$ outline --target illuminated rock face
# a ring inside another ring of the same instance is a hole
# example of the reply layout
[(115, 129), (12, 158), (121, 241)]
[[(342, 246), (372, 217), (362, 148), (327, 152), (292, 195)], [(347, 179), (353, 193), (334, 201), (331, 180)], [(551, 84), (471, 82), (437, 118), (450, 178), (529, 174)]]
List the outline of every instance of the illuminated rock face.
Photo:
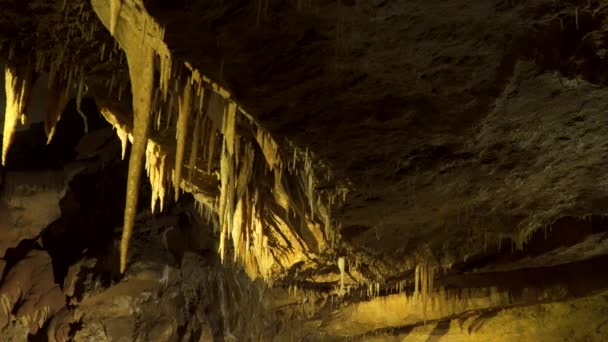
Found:
[[(90, 142), (90, 120), (98, 110), (83, 110), (83, 98), (94, 98), (99, 112), (117, 133), (115, 156), (95, 150), (86, 157), (114, 163), (126, 158), (120, 249), (109, 243), (70, 261), (65, 282), (46, 277), (44, 287), (63, 282), (62, 294), (78, 308), (63, 308), (57, 301), (28, 315), (9, 315), (19, 304), (14, 289), (5, 290), (5, 326), (17, 335), (22, 328), (34, 334), (49, 321), (45, 332), (57, 339), (110, 340), (129, 335), (136, 339), (169, 340), (178, 336), (226, 338), (343, 338), (370, 334), (398, 338), (408, 328), (424, 338), (434, 334), (416, 326), (430, 323), (439, 333), (461, 339), (465, 328), (491, 340), (477, 320), (457, 330), (438, 324), (476, 312), (484, 323), (492, 312), (505, 310), (499, 321), (520, 313), (512, 306), (563, 309), (558, 302), (571, 299), (599, 312), (606, 303), (579, 298), (607, 290), (604, 278), (578, 286), (560, 277), (562, 272), (588, 278), (606, 253), (603, 207), (606, 197), (605, 129), (603, 77), (588, 72), (602, 52), (602, 8), (590, 3), (584, 9), (554, 2), (499, 5), (456, 1), (424, 4), (346, 1), (331, 3), (257, 1), (247, 6), (238, 1), (167, 3), (137, 0), (40, 1), (22, 8), (7, 6), (1, 28), (21, 28), (16, 37), (0, 37), (0, 59), (5, 62), (5, 106), (2, 163), (9, 169), (3, 179), (17, 189), (34, 184), (28, 192), (7, 192), (0, 203), (1, 245), (7, 254), (23, 240), (36, 240), (51, 220), (68, 215), (60, 203), (71, 196), (69, 181), (83, 170), (80, 166), (61, 170), (56, 181), (32, 181), (19, 170), (10, 173), (11, 147), (19, 121), (26, 123), (31, 88), (39, 73), (48, 73), (48, 104), (43, 126), (47, 144), (52, 145), (71, 100)], [(175, 222), (149, 230), (141, 219), (173, 221), (178, 206), (206, 234), (204, 240)], [(152, 335), (137, 335), (138, 322), (124, 319), (142, 311)], [(92, 279), (99, 269), (124, 279), (116, 285)], [(164, 302), (171, 316), (157, 315), (147, 301)], [(31, 267), (11, 260), (3, 277)], [(533, 339), (538, 335), (501, 332), (508, 339)], [(32, 259), (46, 260), (44, 244), (31, 251)], [(20, 208), (43, 206), (33, 221)], [(545, 327), (551, 337), (563, 334), (556, 327)], [(119, 298), (114, 309), (104, 306), (116, 294)], [(81, 329), (69, 328), (75, 321), (88, 325)], [(597, 332), (605, 325), (592, 320)], [(24, 20), (25, 10), (36, 14)], [(60, 184), (49, 189), (39, 184)]]

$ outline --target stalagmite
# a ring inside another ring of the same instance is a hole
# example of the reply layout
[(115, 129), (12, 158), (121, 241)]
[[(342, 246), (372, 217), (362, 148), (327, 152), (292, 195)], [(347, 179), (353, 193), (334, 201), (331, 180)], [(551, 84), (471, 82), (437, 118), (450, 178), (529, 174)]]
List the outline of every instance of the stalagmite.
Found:
[(5, 85), (6, 99), (5, 118), (3, 132), (2, 165), (5, 165), (9, 148), (12, 143), (17, 125), (20, 119), (25, 124), (26, 111), (31, 91), (32, 83), (32, 70), (28, 67), (24, 75), (18, 75), (17, 69), (7, 65), (5, 71)]
[(182, 170), (184, 155), (186, 140), (188, 132), (188, 128), (190, 113), (192, 109), (192, 102), (191, 95), (192, 89), (191, 80), (188, 79), (179, 100), (179, 113), (176, 132), (177, 145), (176, 149), (175, 164), (174, 192), (176, 202), (179, 198), (180, 188), (182, 177)]
[(120, 252), (120, 272), (124, 273), (126, 269), (129, 241), (132, 234), (135, 219), (141, 176), (149, 133), (152, 99), (153, 95), (154, 49), (144, 44), (143, 51), (137, 51), (127, 54), (127, 59), (129, 67), (129, 73), (132, 86), (134, 119), (133, 138), (133, 143), (130, 156), (127, 186), (127, 192), (122, 236)]

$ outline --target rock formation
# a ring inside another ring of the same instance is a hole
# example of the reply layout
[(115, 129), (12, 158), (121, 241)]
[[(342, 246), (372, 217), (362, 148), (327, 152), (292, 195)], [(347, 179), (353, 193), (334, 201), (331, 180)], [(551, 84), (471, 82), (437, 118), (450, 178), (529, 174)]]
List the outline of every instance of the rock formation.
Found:
[[(0, 184), (0, 335), (11, 341), (37, 340), (62, 341), (355, 340), (603, 340), (608, 332), (608, 278), (602, 270), (608, 260), (608, 222), (603, 213), (608, 195), (606, 127), (604, 59), (608, 8), (602, 1), (402, 1), (398, 0), (276, 1), (10, 0), (0, 2), (0, 62), (4, 69), (2, 173)], [(45, 82), (45, 100), (34, 88)]]

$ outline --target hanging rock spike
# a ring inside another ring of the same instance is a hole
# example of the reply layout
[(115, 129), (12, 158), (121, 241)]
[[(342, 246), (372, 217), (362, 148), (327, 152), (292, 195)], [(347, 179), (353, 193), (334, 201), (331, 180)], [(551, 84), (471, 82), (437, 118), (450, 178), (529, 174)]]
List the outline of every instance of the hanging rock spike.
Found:
[(120, 17), (120, 13), (122, 5), (122, 0), (110, 0), (110, 32), (113, 37), (115, 34), (117, 25)]
[(233, 101), (228, 101), (227, 108), (225, 109), (225, 113), (223, 123), (224, 127), (223, 128), (224, 140), (226, 145), (226, 149), (229, 155), (233, 156), (235, 152), (235, 135), (236, 113), (236, 105)]
[(152, 47), (144, 44), (143, 51), (131, 50), (132, 52), (127, 54), (127, 59), (132, 87), (134, 120), (133, 137), (133, 143), (129, 163), (126, 201), (124, 217), (124, 223), (121, 242), (120, 253), (120, 273), (124, 274), (127, 262), (129, 241), (131, 237), (135, 220), (141, 176), (144, 164), (144, 158), (148, 140), (153, 96), (154, 56), (155, 53)]
[(166, 175), (166, 170), (165, 166), (166, 154), (157, 144), (149, 140), (147, 145), (146, 154), (146, 170), (152, 190), (151, 203), (151, 212), (154, 213), (156, 208), (156, 202), (160, 201), (160, 211), (162, 212), (164, 204), (164, 200), (166, 191), (165, 183)]
[(208, 129), (209, 129), (206, 135), (209, 136), (209, 139), (207, 155), (207, 171), (211, 173), (211, 169), (214, 156), (215, 152), (216, 134), (216, 131), (214, 126), (210, 119), (208, 125)]
[(200, 143), (201, 120), (202, 114), (198, 111), (196, 116), (195, 121), (191, 146), (191, 150), (188, 165), (189, 170), (188, 179), (191, 183), (192, 181), (193, 174), (196, 169), (197, 162), (198, 158), (198, 151)]
[(5, 89), (6, 99), (5, 118), (3, 132), (2, 165), (5, 165), (9, 148), (12, 143), (17, 125), (20, 119), (25, 122), (26, 111), (31, 92), (32, 82), (32, 72), (29, 66), (24, 75), (18, 75), (17, 68), (7, 65), (5, 71)]
[(340, 296), (344, 295), (345, 289), (344, 291), (344, 286), (345, 266), (345, 261), (344, 257), (339, 257), (338, 262), (338, 267), (340, 271), (340, 289), (339, 294)]
[[(88, 132), (88, 121), (86, 116), (82, 110), (81, 106), (84, 89), (85, 85), (84, 84), (84, 76), (82, 72), (81, 71), (80, 76), (78, 82), (78, 86), (76, 102), (77, 111), (83, 120), (84, 130), (85, 134), (89, 133)], [(124, 155), (123, 158), (124, 160)]]
[(47, 109), (45, 119), (45, 132), (47, 136), (47, 144), (49, 144), (54, 136), (55, 132), (56, 124), (60, 121), (63, 111), (69, 100), (68, 88), (65, 80), (61, 79), (59, 75), (56, 75), (50, 82), (50, 86), (49, 88)]
[(179, 101), (179, 114), (177, 123), (176, 136), (177, 143), (174, 169), (175, 171), (174, 186), (175, 202), (179, 199), (181, 181), (182, 179), (182, 174), (185, 146), (188, 133), (188, 128), (190, 115), (192, 108), (192, 101), (191, 96), (192, 90), (192, 86), (190, 78), (188, 78), (183, 87), (183, 92), (180, 96)]

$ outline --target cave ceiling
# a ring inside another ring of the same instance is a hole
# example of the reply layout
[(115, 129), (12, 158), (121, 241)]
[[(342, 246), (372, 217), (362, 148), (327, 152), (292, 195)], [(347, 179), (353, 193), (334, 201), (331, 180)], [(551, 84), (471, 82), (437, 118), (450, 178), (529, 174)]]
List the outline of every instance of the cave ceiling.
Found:
[[(608, 277), (581, 285), (576, 279), (588, 277), (607, 262), (608, 144), (606, 41), (608, 7), (604, 1), (539, 1), (261, 0), (166, 1), (122, 0), (0, 0), (0, 62), (5, 81), (3, 151), (5, 199), (0, 204), (0, 252), (16, 249), (22, 239), (33, 240), (65, 211), (66, 188), (76, 174), (105, 168), (101, 165), (64, 160), (61, 171), (45, 171), (44, 177), (17, 168), (25, 163), (22, 126), (42, 122), (37, 139), (50, 147), (64, 132), (60, 125), (69, 107), (81, 141), (79, 154), (119, 163), (125, 182), (121, 195), (120, 246), (107, 254), (117, 276), (136, 279), (143, 256), (138, 237), (142, 215), (171, 215), (178, 204), (192, 199), (197, 218), (213, 238), (217, 265), (232, 265), (248, 276), (232, 283), (231, 292), (245, 280), (268, 287), (276, 309), (287, 298), (301, 298), (296, 304), (317, 303), (298, 319), (307, 323), (299, 327), (301, 335), (322, 331), (325, 336), (363, 336), (371, 332), (398, 336), (429, 320), (437, 322), (467, 312), (538, 303), (553, 303), (607, 290)], [(33, 114), (37, 81), (47, 84), (47, 104), (38, 117)], [(46, 299), (56, 311), (28, 319), (42, 322), (61, 313), (56, 287)], [(2, 275), (6, 285), (20, 280), (17, 262)], [(31, 252), (34, 268), (49, 262), (47, 255)], [(21, 208), (26, 207), (41, 213), (32, 220)], [(5, 306), (17, 305), (17, 297), (8, 295)], [(407, 306), (412, 314), (394, 313)], [(93, 305), (80, 297), (79, 306)]]

